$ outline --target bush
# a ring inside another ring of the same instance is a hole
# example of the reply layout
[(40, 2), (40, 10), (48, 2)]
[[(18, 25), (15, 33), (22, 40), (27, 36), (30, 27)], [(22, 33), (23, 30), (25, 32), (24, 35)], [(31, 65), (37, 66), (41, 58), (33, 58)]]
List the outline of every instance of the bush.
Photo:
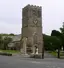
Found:
[(13, 55), (9, 53), (0, 53), (0, 55), (11, 56)]

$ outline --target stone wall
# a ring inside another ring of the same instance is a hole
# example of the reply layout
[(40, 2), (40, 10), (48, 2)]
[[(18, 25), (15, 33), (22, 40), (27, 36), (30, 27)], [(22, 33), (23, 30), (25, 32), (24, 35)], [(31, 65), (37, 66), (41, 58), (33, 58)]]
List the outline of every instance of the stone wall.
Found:
[(38, 48), (38, 53), (42, 55), (43, 42), (42, 31), (42, 7), (40, 6), (41, 7), (34, 5), (35, 6), (32, 5), (29, 5), (25, 6), (22, 10), (22, 38), (26, 37), (27, 39), (26, 47), (29, 43), (31, 46), (31, 47), (33, 53), (36, 45)]

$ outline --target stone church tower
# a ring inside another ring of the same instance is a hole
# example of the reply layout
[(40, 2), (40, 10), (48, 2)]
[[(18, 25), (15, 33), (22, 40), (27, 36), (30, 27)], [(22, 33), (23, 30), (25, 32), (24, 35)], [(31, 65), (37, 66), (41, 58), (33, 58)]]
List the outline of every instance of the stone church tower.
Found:
[(22, 10), (22, 43), (23, 53), (26, 54), (37, 54), (42, 56), (43, 40), (42, 33), (42, 7), (30, 5), (25, 6)]

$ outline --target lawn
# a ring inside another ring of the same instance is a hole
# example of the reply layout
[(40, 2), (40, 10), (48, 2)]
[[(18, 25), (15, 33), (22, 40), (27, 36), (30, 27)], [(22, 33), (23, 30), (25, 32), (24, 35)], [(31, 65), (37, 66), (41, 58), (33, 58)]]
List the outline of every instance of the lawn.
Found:
[(21, 51), (15, 50), (0, 50), (0, 52), (10, 53), (14, 54), (12, 53), (19, 53)]
[[(56, 51), (52, 51), (48, 53), (50, 53), (50, 54), (56, 57), (58, 56), (58, 53)], [(63, 57), (64, 59), (64, 52), (60, 52), (60, 58)]]
[(57, 57), (57, 52), (53, 51), (52, 51), (48, 53), (50, 53), (50, 54), (56, 57)]

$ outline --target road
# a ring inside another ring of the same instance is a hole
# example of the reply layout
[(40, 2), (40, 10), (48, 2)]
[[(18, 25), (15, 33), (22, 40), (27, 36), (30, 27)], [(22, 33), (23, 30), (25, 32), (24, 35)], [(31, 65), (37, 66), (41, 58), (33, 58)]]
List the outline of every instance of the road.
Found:
[(8, 56), (10, 57), (6, 56), (0, 56), (0, 68), (64, 68), (64, 59), (50, 58), (39, 59), (29, 58), (23, 58), (20, 56)]

